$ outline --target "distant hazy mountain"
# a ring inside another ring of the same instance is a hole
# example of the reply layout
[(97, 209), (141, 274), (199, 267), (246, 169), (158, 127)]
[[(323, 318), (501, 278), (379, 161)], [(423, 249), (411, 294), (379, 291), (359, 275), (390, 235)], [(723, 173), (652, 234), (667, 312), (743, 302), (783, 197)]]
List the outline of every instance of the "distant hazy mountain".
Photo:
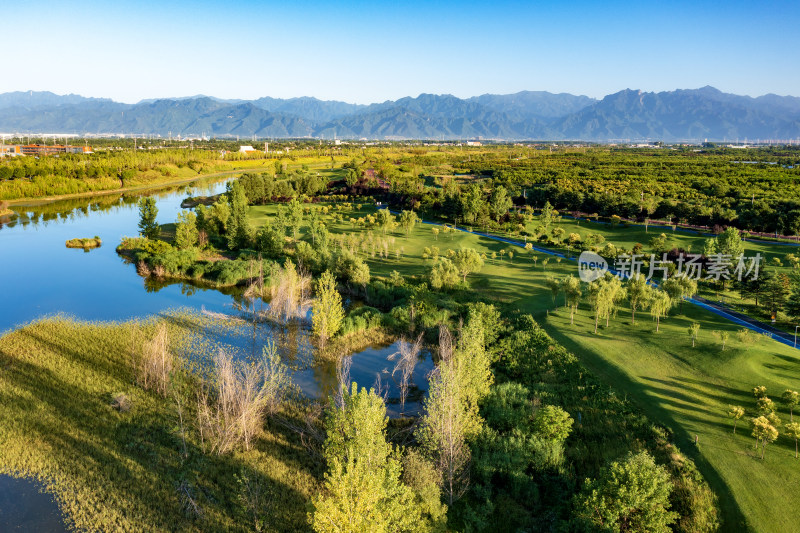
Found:
[(506, 114), (513, 118), (522, 119), (528, 119), (532, 118), (543, 119), (562, 117), (576, 112), (598, 101), (586, 96), (577, 96), (565, 93), (555, 94), (542, 91), (523, 91), (518, 93), (506, 95), (485, 94), (467, 99), (471, 101), (476, 102), (484, 106)]
[(0, 93), (0, 109), (12, 107), (27, 109), (32, 109), (42, 107), (53, 107), (77, 104), (85, 102), (111, 102), (111, 99), (88, 98), (73, 94), (65, 95), (57, 95), (51, 92), (43, 92), (31, 91), (21, 92), (17, 92)]
[(656, 93), (637, 91), (627, 89), (605, 97), (600, 101), (582, 110), (552, 122), (549, 127), (566, 139), (606, 140), (621, 139), (691, 140), (704, 139), (715, 140), (758, 139), (779, 138), (784, 139), (797, 137), (800, 132), (800, 113), (794, 108), (796, 99), (776, 97), (778, 105), (770, 105), (768, 96), (757, 99), (723, 93), (709, 86), (695, 90), (680, 90)]
[(74, 95), (59, 96), (48, 92), (21, 92), (0, 94), (0, 131), (7, 133), (118, 133), (226, 136), (355, 138), (380, 139), (414, 138), (419, 139), (458, 139), (477, 138), (511, 140), (519, 139), (608, 141), (613, 140), (685, 140), (786, 139), (800, 137), (800, 98), (770, 94), (755, 98), (725, 93), (711, 87), (697, 89), (650, 93), (627, 89), (597, 100), (584, 96), (527, 91), (508, 95), (484, 95), (463, 99), (450, 95), (423, 94), (369, 105), (361, 105), (306, 97), (283, 99), (266, 97), (251, 101), (220, 99), (204, 96), (147, 100), (132, 105)]
[(287, 99), (279, 99), (268, 97), (263, 97), (251, 102), (256, 106), (267, 111), (295, 115), (309, 121), (318, 122), (328, 122), (357, 112), (368, 106), (335, 101), (325, 101), (310, 97), (302, 97)]

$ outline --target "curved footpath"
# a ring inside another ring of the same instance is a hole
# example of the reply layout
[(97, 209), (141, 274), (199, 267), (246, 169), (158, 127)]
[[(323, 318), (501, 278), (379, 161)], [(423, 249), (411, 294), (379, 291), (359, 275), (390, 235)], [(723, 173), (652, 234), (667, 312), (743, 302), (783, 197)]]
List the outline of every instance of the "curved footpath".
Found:
[[(701, 297), (695, 297), (685, 301), (709, 311), (729, 321), (758, 333), (768, 335), (776, 341), (791, 347), (800, 349), (800, 345), (795, 345), (794, 336), (765, 323), (733, 310), (724, 305), (710, 301)], [(524, 248), (526, 243), (512, 239), (456, 227), (457, 230)], [(562, 253), (532, 245), (532, 249), (542, 253), (575, 261), (574, 257), (568, 257)], [(422, 220), (423, 224), (442, 226), (444, 224)], [(390, 211), (395, 214), (400, 214), (396, 211)], [(614, 269), (609, 269), (612, 273)]]

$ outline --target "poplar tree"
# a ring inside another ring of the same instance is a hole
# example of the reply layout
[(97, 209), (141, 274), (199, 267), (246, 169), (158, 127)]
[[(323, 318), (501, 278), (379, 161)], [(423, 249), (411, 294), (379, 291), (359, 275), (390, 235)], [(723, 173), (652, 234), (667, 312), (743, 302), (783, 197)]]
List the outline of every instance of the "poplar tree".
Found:
[(244, 189), (238, 181), (234, 181), (231, 185), (228, 195), (228, 200), (230, 207), (230, 217), (228, 221), (226, 229), (229, 249), (233, 250), (246, 247), (248, 246), (250, 238), (249, 222), (247, 218), (247, 212), (248, 204)]
[(175, 246), (180, 249), (186, 249), (197, 245), (199, 233), (197, 227), (195, 214), (190, 211), (181, 211), (178, 215), (176, 222), (175, 239)]
[(158, 210), (155, 199), (152, 197), (145, 197), (140, 200), (139, 205), (140, 220), (138, 226), (141, 233), (146, 239), (155, 239), (159, 237), (160, 233), (160, 228), (156, 221)]
[(638, 309), (646, 309), (652, 296), (652, 289), (647, 283), (646, 279), (640, 272), (628, 279), (627, 286), (627, 295), (632, 314), (632, 325), (635, 325), (635, 314)]
[(312, 499), (313, 511), (308, 517), (312, 528), (319, 533), (378, 531), (408, 532), (424, 530), (420, 509), (415, 503), (415, 496), (412, 490), (401, 482), (402, 467), (385, 436), (387, 421), (385, 403), (373, 390), (359, 389), (354, 382), (350, 391), (344, 390), (341, 395), (341, 405), (333, 405), (329, 408), (325, 424), (327, 435), (323, 452), (329, 469), (325, 476), (325, 491)]
[(321, 346), (324, 347), (327, 340), (335, 335), (339, 330), (345, 315), (342, 303), (342, 298), (336, 287), (336, 281), (333, 275), (330, 271), (325, 271), (320, 277), (317, 283), (317, 296), (312, 308), (312, 329), (315, 335), (319, 336)]

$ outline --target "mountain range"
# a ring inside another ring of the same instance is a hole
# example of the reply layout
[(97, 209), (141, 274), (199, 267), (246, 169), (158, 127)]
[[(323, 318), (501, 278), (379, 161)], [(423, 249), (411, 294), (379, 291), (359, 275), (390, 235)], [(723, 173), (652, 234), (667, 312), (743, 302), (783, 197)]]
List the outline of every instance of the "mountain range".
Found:
[(366, 105), (304, 97), (285, 99), (266, 97), (253, 100), (227, 100), (201, 95), (189, 97), (144, 100), (135, 104), (125, 104), (102, 98), (87, 98), (72, 94), (60, 96), (49, 92), (13, 92), (0, 94), (0, 133), (27, 133), (124, 134), (173, 136), (256, 136), (260, 138), (420, 139), (571, 140), (599, 141), (631, 140), (674, 141), (769, 139), (794, 139), (800, 136), (800, 97), (769, 94), (755, 98), (720, 92), (712, 86), (699, 89), (651, 92), (626, 89), (597, 100), (586, 96), (538, 91), (526, 91), (505, 95), (486, 94), (465, 99), (449, 95), (426, 94)]

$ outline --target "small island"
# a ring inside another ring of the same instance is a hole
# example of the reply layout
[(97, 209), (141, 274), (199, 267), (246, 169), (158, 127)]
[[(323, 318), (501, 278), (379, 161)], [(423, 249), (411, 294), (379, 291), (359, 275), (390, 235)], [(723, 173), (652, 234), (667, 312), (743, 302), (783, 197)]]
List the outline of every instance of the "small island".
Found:
[(97, 235), (92, 238), (77, 238), (71, 239), (66, 241), (66, 248), (81, 248), (88, 251), (88, 250), (100, 247), (102, 245), (102, 241)]

